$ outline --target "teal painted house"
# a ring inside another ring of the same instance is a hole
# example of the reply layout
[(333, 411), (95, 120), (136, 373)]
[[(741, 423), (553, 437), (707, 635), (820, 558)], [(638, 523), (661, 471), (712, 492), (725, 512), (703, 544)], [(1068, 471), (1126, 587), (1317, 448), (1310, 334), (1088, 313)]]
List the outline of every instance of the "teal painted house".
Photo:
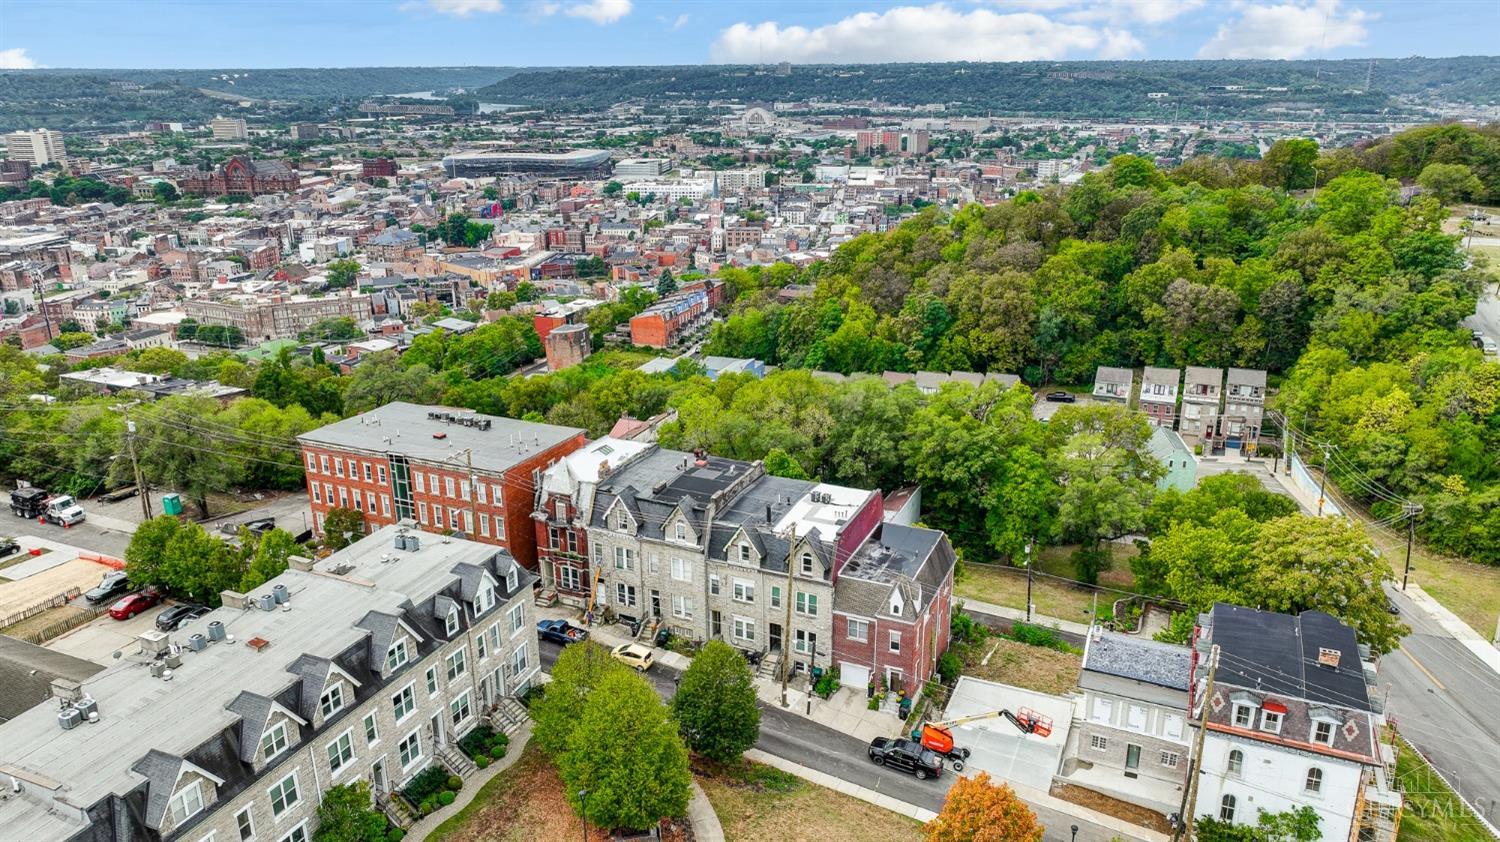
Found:
[(1166, 473), (1157, 483), (1157, 489), (1162, 490), (1173, 488), (1186, 493), (1197, 485), (1197, 461), (1190, 448), (1176, 432), (1164, 427), (1155, 427), (1148, 443), (1148, 451), (1166, 467)]

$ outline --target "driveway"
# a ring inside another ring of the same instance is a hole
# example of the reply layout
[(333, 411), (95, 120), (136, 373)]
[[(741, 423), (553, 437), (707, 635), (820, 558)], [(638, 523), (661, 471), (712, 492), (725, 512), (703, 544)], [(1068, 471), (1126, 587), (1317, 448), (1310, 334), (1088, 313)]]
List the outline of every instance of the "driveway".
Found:
[(163, 603), (128, 620), (120, 621), (115, 620), (105, 613), (89, 623), (47, 643), (47, 648), (105, 665), (111, 665), (115, 662), (114, 653), (118, 651), (124, 657), (135, 653), (137, 636), (145, 632), (155, 630), (154, 622), (157, 616), (169, 603)]
[[(934, 812), (940, 811), (948, 789), (958, 776), (948, 773), (938, 780), (918, 781), (912, 776), (869, 763), (867, 752), (868, 743), (776, 706), (761, 704), (761, 728), (756, 747), (768, 753)], [(1049, 842), (1107, 842), (1119, 838), (1119, 834), (1057, 810), (1033, 806), (1039, 820), (1046, 828), (1045, 839)], [(680, 673), (659, 663), (645, 674), (665, 700), (675, 694), (675, 680)], [(542, 669), (550, 670), (562, 647), (543, 641), (540, 645)], [(1078, 826), (1076, 837), (1070, 833), (1070, 826)]]

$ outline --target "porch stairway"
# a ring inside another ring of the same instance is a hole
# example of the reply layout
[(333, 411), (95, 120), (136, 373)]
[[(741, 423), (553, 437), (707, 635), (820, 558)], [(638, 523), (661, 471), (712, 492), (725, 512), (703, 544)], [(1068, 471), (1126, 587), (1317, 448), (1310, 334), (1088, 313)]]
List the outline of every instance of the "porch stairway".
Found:
[(781, 655), (779, 651), (773, 651), (765, 654), (756, 670), (756, 677), (774, 681), (779, 680), (780, 674)]
[(487, 720), (493, 729), (508, 736), (512, 735), (524, 725), (529, 719), (529, 713), (515, 696), (503, 696), (493, 711), (488, 715)]
[(438, 753), (438, 758), (449, 771), (463, 778), (467, 778), (477, 771), (477, 766), (454, 744), (450, 744), (443, 747)]
[(376, 808), (394, 825), (404, 830), (409, 829), (418, 819), (405, 798), (398, 794), (376, 793)]

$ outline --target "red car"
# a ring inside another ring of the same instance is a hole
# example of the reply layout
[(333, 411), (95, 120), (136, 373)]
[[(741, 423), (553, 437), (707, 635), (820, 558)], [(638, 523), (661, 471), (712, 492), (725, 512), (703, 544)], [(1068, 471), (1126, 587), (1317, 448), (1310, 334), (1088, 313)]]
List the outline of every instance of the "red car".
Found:
[(148, 589), (124, 596), (110, 607), (108, 614), (116, 620), (126, 620), (160, 603), (162, 594), (154, 590)]

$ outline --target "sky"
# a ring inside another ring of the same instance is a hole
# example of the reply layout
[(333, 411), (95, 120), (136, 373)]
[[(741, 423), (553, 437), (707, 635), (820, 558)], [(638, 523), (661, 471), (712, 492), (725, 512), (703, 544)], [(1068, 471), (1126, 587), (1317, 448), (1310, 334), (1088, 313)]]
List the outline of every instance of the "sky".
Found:
[(1499, 0), (921, 0), (392, 0), (0, 0), (0, 70), (34, 67), (123, 68), (233, 68), (468, 65), (493, 66), (558, 66), (789, 62), (828, 63), (1124, 59), (1428, 57), (1495, 54), (1500, 24)]

